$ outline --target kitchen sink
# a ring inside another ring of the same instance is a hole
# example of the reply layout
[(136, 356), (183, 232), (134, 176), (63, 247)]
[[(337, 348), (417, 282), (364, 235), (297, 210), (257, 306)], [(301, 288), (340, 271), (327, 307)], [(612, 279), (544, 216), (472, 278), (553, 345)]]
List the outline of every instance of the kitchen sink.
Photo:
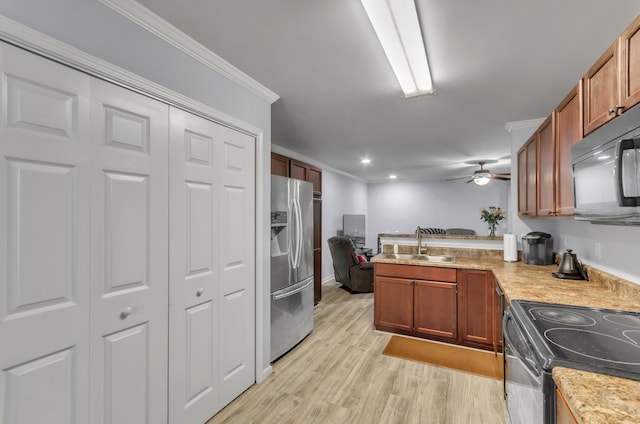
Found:
[(455, 263), (455, 257), (453, 256), (427, 255), (423, 254), (378, 254), (377, 257), (385, 259), (412, 260), (417, 261), (448, 263)]

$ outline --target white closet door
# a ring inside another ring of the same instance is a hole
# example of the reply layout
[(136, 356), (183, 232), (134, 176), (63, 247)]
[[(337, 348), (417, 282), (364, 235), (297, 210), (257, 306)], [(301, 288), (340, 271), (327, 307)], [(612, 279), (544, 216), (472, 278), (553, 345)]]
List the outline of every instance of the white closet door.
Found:
[(170, 401), (169, 414), (171, 423), (203, 423), (255, 382), (255, 177), (254, 164), (255, 140), (251, 137), (182, 111), (171, 109), (170, 198)]
[(170, 196), (170, 353), (169, 418), (171, 423), (203, 423), (220, 409), (220, 402), (218, 378), (218, 337), (217, 318), (219, 314), (218, 277), (217, 265), (219, 229), (216, 206), (220, 201), (219, 195), (221, 186), (220, 175), (214, 160), (214, 145), (219, 142), (219, 125), (171, 107), (170, 117), (170, 173), (171, 177)]
[(48, 423), (63, 424), (88, 422), (89, 357), (90, 253), (88, 106), (89, 77), (0, 42), (0, 66), (2, 74), (0, 148), (0, 422), (15, 424)]
[(219, 205), (221, 230), (219, 239), (220, 281), (220, 371), (222, 404), (226, 405), (255, 382), (255, 255), (256, 251), (255, 238), (255, 139), (249, 136), (225, 127), (221, 127), (221, 143), (217, 145), (219, 152), (216, 156), (222, 171), (222, 196)]
[(138, 94), (93, 78), (91, 88), (91, 112), (93, 153), (92, 174), (92, 229), (91, 380), (91, 423), (135, 424), (167, 422), (168, 317), (168, 106)]

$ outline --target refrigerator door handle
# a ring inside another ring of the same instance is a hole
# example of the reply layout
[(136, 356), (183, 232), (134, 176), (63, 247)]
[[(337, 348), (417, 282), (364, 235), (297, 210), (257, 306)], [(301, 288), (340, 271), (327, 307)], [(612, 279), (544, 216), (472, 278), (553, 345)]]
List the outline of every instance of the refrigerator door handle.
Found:
[(291, 207), (291, 239), (292, 269), (298, 268), (298, 257), (299, 235), (298, 216), (297, 199), (293, 196)]
[(300, 268), (302, 259), (303, 235), (302, 211), (299, 198), (296, 198), (296, 202), (297, 214), (296, 213), (298, 231), (297, 232), (297, 257), (296, 268)]
[(312, 284), (313, 284), (313, 277), (311, 277), (299, 283), (276, 292), (272, 293), (272, 297), (274, 301), (291, 296), (300, 292), (304, 290)]

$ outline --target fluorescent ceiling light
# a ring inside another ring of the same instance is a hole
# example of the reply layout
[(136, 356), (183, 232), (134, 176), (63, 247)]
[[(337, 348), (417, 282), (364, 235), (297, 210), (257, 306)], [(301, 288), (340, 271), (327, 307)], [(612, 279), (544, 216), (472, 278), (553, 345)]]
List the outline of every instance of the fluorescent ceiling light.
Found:
[(371, 163), (371, 159), (365, 158), (361, 160), (361, 163), (364, 164), (369, 164)]
[(404, 93), (407, 98), (426, 94), (430, 94), (434, 91), (421, 31), (418, 19), (414, 0), (361, 0), (388, 59)]

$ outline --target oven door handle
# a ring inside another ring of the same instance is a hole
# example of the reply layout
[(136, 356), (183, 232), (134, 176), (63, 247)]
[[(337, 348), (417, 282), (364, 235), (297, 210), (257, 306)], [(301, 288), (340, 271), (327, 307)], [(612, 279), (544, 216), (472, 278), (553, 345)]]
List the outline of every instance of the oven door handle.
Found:
[[(503, 336), (506, 342), (507, 348), (506, 350), (507, 356), (510, 349), (513, 352), (515, 357), (520, 360), (521, 360), (531, 377), (536, 379), (540, 377), (541, 373), (536, 363), (532, 360), (524, 355), (523, 352), (519, 352), (516, 348), (512, 338), (509, 333), (509, 321), (512, 321), (512, 317), (510, 311), (509, 310), (505, 311), (503, 325)], [(523, 344), (527, 341), (522, 340)]]

